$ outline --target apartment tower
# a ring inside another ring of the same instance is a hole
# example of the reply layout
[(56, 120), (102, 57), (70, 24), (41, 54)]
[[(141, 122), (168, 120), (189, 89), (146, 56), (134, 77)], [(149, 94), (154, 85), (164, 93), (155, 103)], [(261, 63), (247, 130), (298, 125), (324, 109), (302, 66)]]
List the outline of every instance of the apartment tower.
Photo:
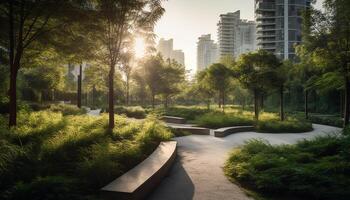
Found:
[(197, 71), (201, 71), (205, 69), (212, 64), (218, 61), (218, 47), (216, 43), (211, 39), (211, 35), (209, 34), (205, 35), (203, 35), (198, 38), (197, 47)]
[(301, 43), (302, 37), (302, 14), (304, 10), (310, 7), (310, 0), (255, 0), (255, 16), (257, 24), (257, 32), (258, 48), (266, 50), (271, 52), (281, 59), (289, 59), (293, 60), (295, 57), (295, 52), (294, 45)]

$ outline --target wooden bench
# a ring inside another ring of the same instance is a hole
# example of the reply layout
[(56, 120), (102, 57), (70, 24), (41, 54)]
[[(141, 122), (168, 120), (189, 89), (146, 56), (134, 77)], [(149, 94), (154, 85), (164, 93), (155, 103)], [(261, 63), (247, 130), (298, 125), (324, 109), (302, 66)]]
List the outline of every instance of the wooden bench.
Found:
[(214, 130), (214, 136), (217, 137), (225, 137), (231, 134), (239, 132), (243, 132), (254, 131), (254, 126), (237, 126), (235, 127), (227, 127)]
[(195, 135), (210, 135), (210, 129), (207, 128), (195, 127), (188, 126), (184, 125), (186, 126), (176, 125), (169, 125), (168, 123), (168, 126), (174, 129), (181, 131), (185, 131)]
[(170, 141), (168, 142), (161, 142), (157, 149), (145, 160), (135, 167), (124, 174), (101, 189), (101, 193), (102, 199), (106, 199), (131, 200), (138, 200), (143, 199), (158, 186), (162, 179), (167, 173), (175, 160), (176, 154), (176, 141)]
[(187, 123), (185, 122), (187, 121), (183, 118), (179, 117), (168, 116), (164, 116), (161, 118), (164, 122), (168, 123), (183, 124)]

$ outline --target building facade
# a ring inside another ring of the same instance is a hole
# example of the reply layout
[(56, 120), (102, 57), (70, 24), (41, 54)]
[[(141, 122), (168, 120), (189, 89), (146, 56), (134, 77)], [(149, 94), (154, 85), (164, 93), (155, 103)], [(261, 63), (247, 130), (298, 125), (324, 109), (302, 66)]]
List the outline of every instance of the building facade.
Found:
[(255, 16), (257, 23), (257, 32), (258, 48), (266, 50), (271, 52), (281, 59), (289, 59), (293, 60), (295, 57), (295, 51), (294, 46), (301, 43), (302, 37), (302, 12), (306, 9), (310, 7), (310, 0), (255, 0)]
[(212, 64), (218, 61), (218, 45), (211, 39), (211, 35), (209, 34), (205, 35), (203, 35), (198, 38), (197, 47), (197, 72), (203, 70)]
[(219, 57), (225, 56), (229, 55), (235, 58), (239, 57), (243, 53), (245, 53), (256, 50), (256, 26), (255, 22), (251, 21), (243, 20), (240, 17), (240, 11), (238, 11), (231, 13), (224, 14), (220, 15), (220, 19), (218, 24), (218, 35), (219, 53)]
[(185, 66), (185, 56), (183, 51), (181, 50), (174, 50), (173, 47), (173, 39), (166, 40), (162, 38), (159, 42), (157, 48), (158, 53), (160, 53), (163, 57), (165, 59), (172, 59), (184, 66)]

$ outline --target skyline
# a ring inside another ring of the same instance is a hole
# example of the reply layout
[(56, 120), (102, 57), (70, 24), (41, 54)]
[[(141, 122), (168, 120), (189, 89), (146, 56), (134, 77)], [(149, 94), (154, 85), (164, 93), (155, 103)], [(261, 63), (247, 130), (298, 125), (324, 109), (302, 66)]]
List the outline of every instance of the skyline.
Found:
[[(191, 70), (191, 74), (196, 73), (197, 59), (197, 43), (200, 36), (204, 34), (210, 34), (215, 42), (217, 42), (217, 24), (219, 20), (219, 15), (240, 10), (241, 12), (241, 19), (254, 20), (254, 0), (247, 1), (245, 0), (220, 0), (220, 3), (209, 0), (171, 0), (163, 2), (163, 5), (166, 11), (162, 18), (160, 19), (155, 28), (155, 32), (157, 36), (157, 43), (161, 38), (168, 39), (174, 39), (174, 49), (181, 49), (185, 54), (185, 61), (186, 69)], [(321, 9), (323, 0), (318, 0), (315, 7)]]

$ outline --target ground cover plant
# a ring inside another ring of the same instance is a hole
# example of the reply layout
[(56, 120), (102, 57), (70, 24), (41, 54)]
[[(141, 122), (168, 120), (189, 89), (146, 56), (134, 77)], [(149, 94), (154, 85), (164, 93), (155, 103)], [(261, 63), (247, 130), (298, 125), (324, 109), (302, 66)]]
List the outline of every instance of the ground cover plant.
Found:
[(61, 112), (40, 111), (31, 113), (21, 112), (18, 118), (18, 127), (7, 129), (5, 116), (0, 118), (0, 199), (95, 199), (99, 189), (137, 164), (151, 154), (161, 141), (169, 140), (172, 136), (171, 132), (155, 118), (149, 118), (141, 122), (129, 121), (126, 117), (116, 116), (115, 121), (117, 125), (112, 132), (108, 130), (108, 119), (106, 115), (99, 117), (93, 117), (85, 115), (75, 115), (63, 116)]
[(284, 199), (284, 197), (289, 197), (286, 199), (319, 199), (332, 200), (330, 199), (344, 200), (350, 198), (350, 141), (349, 130), (346, 130), (343, 134), (323, 136), (307, 141), (308, 140), (301, 141), (294, 145), (284, 145), (274, 146), (263, 140), (251, 140), (241, 147), (232, 151), (229, 158), (226, 162), (224, 169), (226, 175), (233, 181), (259, 196), (268, 199)]

